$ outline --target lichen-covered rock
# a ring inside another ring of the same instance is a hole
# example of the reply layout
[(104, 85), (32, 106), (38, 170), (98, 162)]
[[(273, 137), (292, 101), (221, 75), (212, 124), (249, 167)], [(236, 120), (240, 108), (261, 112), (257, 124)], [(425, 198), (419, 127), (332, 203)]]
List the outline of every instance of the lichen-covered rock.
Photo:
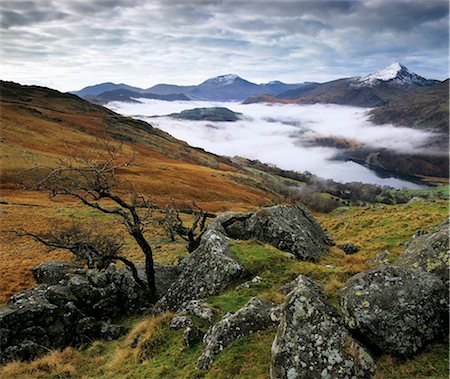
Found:
[(257, 298), (252, 298), (246, 305), (235, 313), (231, 313), (226, 315), (217, 323), (209, 329), (203, 339), (205, 346), (203, 351), (198, 361), (198, 367), (201, 369), (207, 369), (211, 364), (217, 354), (234, 341), (244, 336), (266, 329), (275, 328), (277, 324), (277, 320), (272, 313), (273, 309), (275, 305), (269, 301), (261, 300)]
[(449, 286), (449, 266), (450, 262), (449, 241), (449, 220), (447, 219), (444, 223), (426, 233), (422, 233), (413, 237), (409, 242), (404, 253), (399, 258), (396, 264), (401, 267), (419, 269), (436, 274)]
[(74, 263), (69, 262), (55, 261), (48, 261), (40, 264), (32, 269), (33, 276), (38, 284), (56, 284), (62, 280), (67, 279), (69, 273), (72, 273), (77, 270), (82, 269), (81, 266)]
[(227, 287), (233, 281), (243, 276), (245, 270), (233, 257), (228, 247), (230, 239), (226, 236), (221, 221), (228, 214), (224, 214), (211, 221), (202, 236), (200, 245), (196, 250), (183, 260), (180, 274), (176, 281), (170, 287), (165, 295), (157, 304), (155, 308), (158, 311), (170, 310), (175, 311), (189, 301), (208, 297), (219, 293)]
[[(146, 308), (150, 305), (145, 292), (134, 282), (129, 271), (124, 269), (116, 270), (114, 266), (110, 266), (106, 271), (99, 272), (76, 269), (74, 273), (65, 270), (57, 284), (40, 284), (33, 288), (11, 297), (7, 307), (0, 307), (0, 362), (5, 362), (12, 359), (34, 359), (33, 352), (37, 354), (55, 348), (62, 348), (71, 344), (77, 344), (99, 338), (108, 339), (117, 338), (124, 332), (123, 328), (110, 324), (111, 320), (118, 316), (134, 313)], [(160, 291), (164, 290), (177, 275), (178, 271), (162, 265), (155, 265), (156, 283)]]
[(213, 309), (205, 302), (201, 300), (191, 300), (178, 309), (177, 313), (181, 315), (192, 315), (204, 320), (210, 320), (214, 315)]
[(444, 283), (435, 275), (422, 271), (386, 266), (364, 272), (357, 275), (350, 279), (340, 291), (340, 297), (341, 311), (348, 327), (356, 332), (369, 344), (378, 348), (381, 352), (407, 356), (413, 355), (429, 342), (442, 334), (447, 323), (448, 302)]
[(307, 277), (300, 275), (295, 281), (289, 284), (296, 285), (287, 296), (281, 310), (281, 318), (276, 337), (272, 346), (271, 379), (324, 378), (370, 378), (374, 371), (374, 361), (370, 355), (349, 333), (340, 317), (327, 301), (321, 288)]
[(170, 328), (178, 330), (179, 329), (187, 327), (192, 326), (192, 322), (191, 318), (184, 316), (177, 316), (173, 318), (172, 319), (169, 325)]
[(287, 205), (279, 205), (260, 209), (252, 214), (235, 214), (223, 223), (225, 229), (227, 233), (231, 238), (240, 239), (256, 238), (260, 241), (268, 243), (281, 250), (289, 252), (295, 255), (298, 259), (318, 261), (319, 257), (327, 252), (326, 246), (332, 244), (331, 239), (326, 235), (310, 213), (304, 206), (300, 205), (293, 206)]

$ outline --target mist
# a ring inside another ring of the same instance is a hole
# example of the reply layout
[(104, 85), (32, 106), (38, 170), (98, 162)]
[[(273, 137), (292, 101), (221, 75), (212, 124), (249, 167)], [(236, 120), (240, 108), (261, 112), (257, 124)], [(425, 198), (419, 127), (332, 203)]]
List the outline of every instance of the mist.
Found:
[[(433, 133), (388, 125), (376, 126), (369, 122), (367, 113), (370, 109), (345, 106), (317, 104), (313, 105), (259, 104), (250, 104), (190, 101), (171, 102), (147, 99), (139, 99), (140, 103), (111, 102), (106, 106), (119, 113), (144, 120), (176, 137), (192, 145), (220, 155), (231, 156), (241, 156), (251, 159), (257, 159), (262, 162), (274, 164), (283, 169), (301, 171), (309, 171), (321, 177), (342, 182), (357, 181), (400, 188), (419, 188), (419, 185), (393, 177), (381, 178), (374, 172), (354, 162), (346, 162), (331, 160), (338, 150), (336, 148), (311, 146), (311, 141), (318, 137), (337, 137), (368, 146), (389, 148), (402, 153), (413, 152), (418, 153)], [(243, 118), (235, 122), (192, 121), (175, 119), (164, 115), (198, 107), (216, 107), (225, 107), (243, 114)]]

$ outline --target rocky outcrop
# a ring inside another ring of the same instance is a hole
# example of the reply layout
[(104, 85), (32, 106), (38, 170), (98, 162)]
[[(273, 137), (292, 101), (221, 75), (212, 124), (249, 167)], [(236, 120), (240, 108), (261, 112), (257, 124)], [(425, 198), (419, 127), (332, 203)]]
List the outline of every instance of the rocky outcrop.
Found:
[(32, 269), (32, 273), (34, 278), (38, 284), (56, 284), (63, 279), (67, 279), (69, 274), (74, 272), (82, 268), (81, 266), (74, 263), (69, 262), (55, 261), (48, 261), (40, 264)]
[(159, 311), (171, 310), (175, 311), (190, 301), (205, 298), (219, 293), (227, 287), (233, 281), (243, 276), (245, 270), (234, 258), (228, 248), (230, 238), (226, 236), (226, 233), (221, 223), (222, 216), (220, 216), (210, 222), (201, 239), (200, 246), (186, 258), (182, 262), (180, 266), (181, 273), (177, 280), (173, 283), (164, 297), (157, 303), (156, 308)]
[[(0, 363), (16, 359), (30, 359), (50, 349), (59, 348), (74, 344), (78, 344), (95, 339), (116, 339), (124, 332), (123, 328), (110, 324), (116, 317), (141, 311), (149, 305), (145, 292), (137, 286), (129, 272), (125, 269), (116, 270), (113, 265), (103, 272), (78, 269), (71, 273), (64, 268), (71, 266), (58, 263), (57, 265), (41, 266), (34, 272), (45, 272), (37, 276), (43, 281), (54, 283), (59, 274), (62, 279), (55, 284), (40, 284), (33, 288), (12, 297), (7, 307), (0, 307)], [(156, 283), (159, 291), (163, 291), (177, 276), (177, 270), (163, 265), (156, 265)], [(51, 267), (53, 270), (44, 269), (41, 267)]]
[(321, 288), (307, 277), (300, 275), (297, 279), (289, 284), (293, 289), (287, 296), (281, 310), (281, 318), (276, 337), (272, 346), (271, 379), (322, 378), (370, 378), (374, 371), (374, 361), (370, 355), (349, 333), (340, 317), (327, 301)]
[(177, 313), (181, 315), (192, 315), (204, 320), (211, 320), (214, 315), (214, 312), (210, 305), (205, 302), (201, 300), (192, 300), (186, 304), (182, 307), (178, 309)]
[(223, 225), (229, 237), (237, 239), (246, 239), (255, 238), (260, 241), (268, 243), (281, 250), (290, 252), (295, 255), (298, 259), (317, 261), (321, 255), (326, 254), (326, 246), (331, 245), (332, 241), (324, 232), (307, 209), (301, 205), (292, 206), (284, 205), (277, 206), (262, 208), (255, 213), (235, 214), (230, 216), (223, 224)]
[(446, 285), (436, 276), (423, 271), (406, 269), (398, 267), (381, 267), (358, 274), (350, 279), (340, 291), (340, 298), (341, 310), (347, 326), (373, 347), (384, 353), (390, 353), (405, 356), (413, 355), (429, 342), (442, 335), (447, 323), (447, 315), (448, 305)]
[(207, 369), (211, 364), (217, 354), (234, 341), (244, 336), (266, 329), (275, 328), (277, 324), (277, 320), (275, 316), (274, 309), (275, 304), (268, 301), (252, 298), (246, 305), (235, 313), (226, 315), (216, 324), (209, 329), (204, 338), (205, 347), (198, 361), (198, 367), (201, 369)]
[(436, 274), (448, 285), (449, 281), (449, 219), (442, 224), (426, 233), (422, 233), (414, 236), (407, 245), (405, 252), (401, 255), (397, 261), (397, 265), (407, 268), (419, 269)]

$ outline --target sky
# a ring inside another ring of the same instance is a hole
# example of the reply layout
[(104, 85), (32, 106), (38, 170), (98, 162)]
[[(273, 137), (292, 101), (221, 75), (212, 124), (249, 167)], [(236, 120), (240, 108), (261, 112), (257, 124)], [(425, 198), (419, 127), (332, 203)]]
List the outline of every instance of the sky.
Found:
[(219, 0), (190, 1), (178, 0), (1, 0), (0, 5), (1, 20), (0, 53), (1, 79), (14, 81), (24, 84), (37, 84), (65, 91), (81, 89), (85, 86), (105, 82), (125, 83), (143, 88), (147, 88), (157, 83), (198, 84), (211, 77), (232, 73), (257, 83), (279, 80), (291, 83), (310, 81), (322, 82), (343, 77), (365, 75), (378, 70), (394, 62), (401, 62), (413, 71), (428, 78), (441, 79), (448, 78), (449, 2), (445, 0)]

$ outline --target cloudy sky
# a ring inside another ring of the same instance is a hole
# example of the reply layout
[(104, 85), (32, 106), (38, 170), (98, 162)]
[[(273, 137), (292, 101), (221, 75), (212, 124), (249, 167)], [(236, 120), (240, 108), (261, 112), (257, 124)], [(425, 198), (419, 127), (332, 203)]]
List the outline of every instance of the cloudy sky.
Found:
[(145, 88), (157, 83), (197, 84), (208, 78), (222, 74), (234, 73), (254, 82), (264, 82), (277, 79), (289, 82), (324, 81), (347, 76), (364, 75), (377, 70), (393, 62), (399, 61), (423, 76), (440, 79), (448, 77), (448, 20), (449, 5), (447, 0), (253, 0), (207, 0), (203, 1), (165, 0), (2, 0), (0, 4), (1, 16), (1, 79), (47, 86), (61, 90), (71, 90), (106, 81), (121, 82)]

